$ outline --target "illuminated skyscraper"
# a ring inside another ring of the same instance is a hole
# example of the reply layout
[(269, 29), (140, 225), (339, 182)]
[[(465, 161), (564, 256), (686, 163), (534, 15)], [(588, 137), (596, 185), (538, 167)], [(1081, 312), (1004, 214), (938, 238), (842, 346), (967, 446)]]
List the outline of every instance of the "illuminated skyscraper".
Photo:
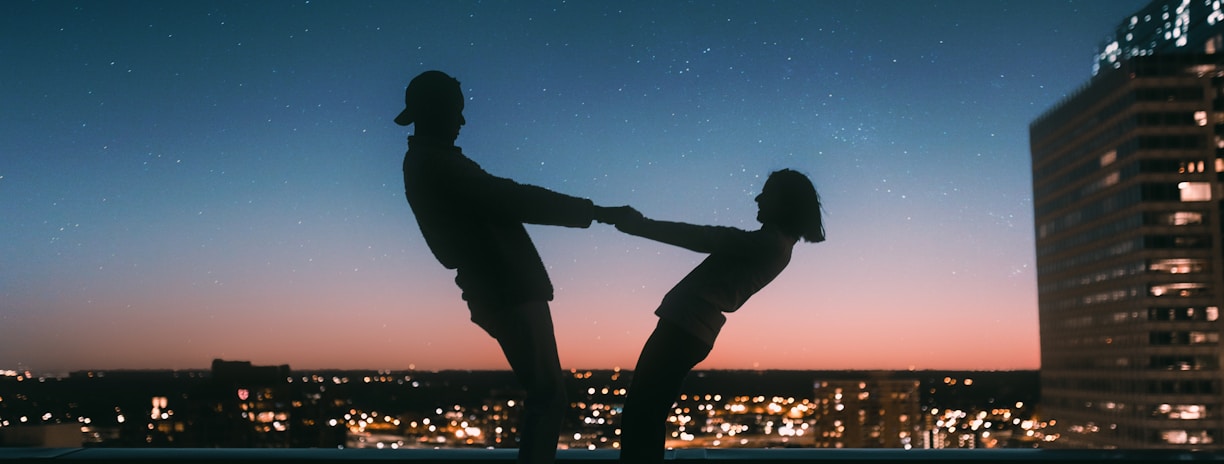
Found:
[(1224, 2), (1217, 0), (1156, 0), (1121, 22), (1113, 34), (1100, 48), (1093, 70), (1094, 75), (1106, 70), (1120, 68), (1125, 61), (1135, 57), (1175, 53), (1198, 53), (1213, 54), (1224, 48), (1219, 31), (1221, 24), (1224, 20)]
[(1119, 26), (1119, 41), (1107, 42), (1098, 62), (1108, 64), (1088, 85), (1034, 121), (1030, 126), (1041, 345), (1043, 419), (1055, 421), (1060, 435), (1051, 446), (1141, 448), (1224, 448), (1224, 397), (1219, 308), (1224, 305), (1224, 254), (1221, 180), (1224, 176), (1224, 56), (1208, 53), (1217, 50), (1221, 29), (1218, 1), (1155, 1)]

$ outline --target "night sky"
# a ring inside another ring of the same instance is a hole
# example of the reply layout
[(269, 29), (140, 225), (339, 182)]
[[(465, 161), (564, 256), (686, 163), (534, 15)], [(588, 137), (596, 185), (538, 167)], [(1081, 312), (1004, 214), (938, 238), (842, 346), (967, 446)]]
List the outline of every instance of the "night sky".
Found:
[[(1095, 49), (1108, 33), (1147, 0), (661, 2), (279, 1), (9, 1), (0, 8), (0, 369), (202, 368), (217, 358), (308, 368), (449, 369), (507, 368), (495, 342), (470, 322), (452, 275), (430, 255), (404, 198), (400, 166), (409, 129), (394, 124), (409, 79), (423, 70), (440, 69), (459, 79), (468, 98), (459, 146), (491, 173), (611, 205), (628, 204), (655, 218), (756, 229), (754, 198), (770, 171), (790, 167), (810, 175), (825, 201), (827, 242), (797, 245), (790, 268), (733, 315), (703, 368), (810, 369), (1033, 369), (1039, 367), (1028, 123), (1090, 79)], [(588, 229), (528, 226), (558, 290), (552, 306), (563, 365), (568, 368), (630, 368), (655, 321), (659, 298), (705, 256), (641, 239), (597, 223)]]

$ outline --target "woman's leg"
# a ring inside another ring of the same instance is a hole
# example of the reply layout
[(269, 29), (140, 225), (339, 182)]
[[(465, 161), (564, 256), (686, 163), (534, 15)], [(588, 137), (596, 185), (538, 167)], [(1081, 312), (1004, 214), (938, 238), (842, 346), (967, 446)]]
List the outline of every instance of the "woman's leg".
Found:
[(678, 395), (684, 379), (691, 370), (709, 354), (711, 347), (674, 324), (661, 319), (645, 345), (635, 367), (628, 394), (621, 419), (621, 444), (620, 461), (625, 464), (632, 463), (639, 464), (662, 463), (665, 450), (667, 417)]

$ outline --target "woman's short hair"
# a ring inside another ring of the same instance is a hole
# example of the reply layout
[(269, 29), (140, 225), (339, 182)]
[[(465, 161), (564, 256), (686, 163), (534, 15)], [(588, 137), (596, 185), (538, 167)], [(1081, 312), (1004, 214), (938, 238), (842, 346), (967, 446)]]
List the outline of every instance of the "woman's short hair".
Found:
[(822, 218), (822, 207), (819, 196), (813, 184), (807, 176), (789, 168), (771, 172), (765, 184), (777, 190), (781, 208), (781, 217), (777, 218), (778, 225), (786, 232), (797, 235), (807, 242), (820, 242), (825, 240), (825, 233)]

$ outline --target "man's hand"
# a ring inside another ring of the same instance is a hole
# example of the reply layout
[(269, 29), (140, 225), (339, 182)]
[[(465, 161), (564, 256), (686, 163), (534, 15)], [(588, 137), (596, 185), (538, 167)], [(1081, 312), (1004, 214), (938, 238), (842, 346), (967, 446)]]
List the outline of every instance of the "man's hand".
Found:
[(616, 225), (627, 222), (641, 221), (645, 217), (635, 209), (629, 206), (607, 207), (595, 206), (594, 219), (599, 222), (607, 224)]

